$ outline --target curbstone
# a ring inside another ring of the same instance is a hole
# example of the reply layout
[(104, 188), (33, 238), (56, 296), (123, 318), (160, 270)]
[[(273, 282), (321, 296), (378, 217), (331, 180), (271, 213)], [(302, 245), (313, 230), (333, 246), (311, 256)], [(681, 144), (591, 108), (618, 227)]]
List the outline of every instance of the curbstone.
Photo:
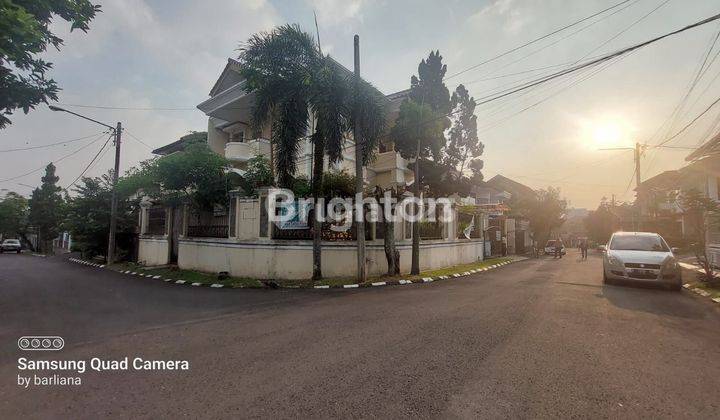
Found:
[(357, 288), (360, 286), (357, 284), (347, 284), (343, 285), (343, 288)]
[(215, 283), (216, 284), (211, 284), (211, 286), (209, 287), (216, 288), (223, 288), (224, 286), (223, 284), (219, 284)]
[(202, 285), (203, 284), (199, 282), (195, 282), (190, 285), (197, 287)]
[(379, 286), (385, 286), (388, 284), (385, 282), (375, 282), (371, 283), (371, 285), (376, 287)]
[(424, 277), (426, 278), (422, 278), (422, 281), (426, 283), (433, 282), (433, 279), (429, 277)]
[(328, 285), (317, 285), (313, 287), (316, 289), (328, 289), (331, 287)]
[(179, 280), (175, 281), (175, 284), (184, 284), (187, 282), (184, 280)]

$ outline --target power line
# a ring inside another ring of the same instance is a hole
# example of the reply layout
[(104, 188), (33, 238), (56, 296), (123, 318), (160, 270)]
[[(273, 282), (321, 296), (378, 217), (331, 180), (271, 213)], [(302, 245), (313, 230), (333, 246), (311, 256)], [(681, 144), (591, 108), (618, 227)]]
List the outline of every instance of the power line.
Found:
[(20, 148), (8, 149), (0, 150), (0, 153), (6, 153), (20, 151), (34, 150), (38, 149), (47, 148), (59, 145), (72, 143), (90, 138), (104, 133), (105, 132), (99, 132), (101, 133), (96, 133), (78, 138), (70, 139), (53, 143), (47, 145), (35, 146)]
[(718, 98), (692, 120), (681, 129), (673, 135), (658, 144), (657, 146), (661, 146), (676, 138), (708, 112), (716, 105), (720, 102), (720, 98)]
[(98, 151), (85, 168), (64, 190), (69, 190), (89, 169), (93, 164), (101, 153), (106, 149), (106, 147), (115, 134), (111, 133), (108, 138)]
[(154, 150), (154, 148), (150, 146), (142, 140), (134, 135), (130, 132), (125, 129), (125, 133), (127, 134), (133, 139), (146, 147), (151, 150)]
[[(87, 144), (72, 152), (50, 162), (51, 163), (55, 163), (59, 162), (76, 154), (95, 143), (102, 139), (102, 135), (106, 133), (104, 131), (101, 135)], [(28, 172), (12, 177), (4, 179), (0, 179), (0, 182), (5, 182), (15, 180), (35, 173), (45, 169), (47, 165), (45, 165), (38, 168)]]
[(612, 6), (590, 15), (572, 23), (557, 29), (549, 33), (506, 51), (482, 62), (469, 67), (444, 78), (444, 80), (448, 80), (466, 72), (470, 71), (483, 65), (489, 63), (523, 48), (533, 44), (581, 23), (604, 13), (630, 1), (631, 0), (624, 0)]

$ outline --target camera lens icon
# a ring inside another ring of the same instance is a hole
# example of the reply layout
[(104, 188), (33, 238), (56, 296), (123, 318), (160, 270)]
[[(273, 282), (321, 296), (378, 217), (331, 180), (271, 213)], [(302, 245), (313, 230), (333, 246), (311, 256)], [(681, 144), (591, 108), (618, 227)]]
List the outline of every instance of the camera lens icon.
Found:
[(18, 339), (18, 349), (26, 351), (56, 351), (61, 350), (64, 346), (64, 338), (57, 336), (23, 336)]

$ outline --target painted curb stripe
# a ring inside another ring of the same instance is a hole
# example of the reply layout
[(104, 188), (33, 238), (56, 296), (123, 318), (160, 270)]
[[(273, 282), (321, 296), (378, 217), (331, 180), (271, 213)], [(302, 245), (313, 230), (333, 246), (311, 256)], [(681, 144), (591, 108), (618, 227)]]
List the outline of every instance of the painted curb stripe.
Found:
[(330, 286), (328, 285), (318, 285), (313, 287), (316, 289), (329, 289)]
[(164, 279), (165, 282), (169, 282), (173, 281), (173, 279)]
[(192, 283), (192, 287), (193, 286), (197, 287), (202, 285), (202, 283), (197, 282), (193, 282), (195, 283)]
[(372, 286), (385, 286), (388, 284), (385, 282), (373, 282), (372, 284), (371, 282)]
[(154, 279), (159, 279), (162, 277), (158, 275), (151, 277)]
[(344, 287), (342, 288), (357, 288), (360, 286), (357, 284), (347, 284), (342, 286)]
[(183, 280), (178, 280), (174, 283), (179, 284), (184, 284), (187, 282)]
[(408, 280), (399, 280), (399, 284), (403, 285), (407, 284), (411, 284), (412, 282)]
[(715, 297), (717, 298), (713, 298), (712, 301), (716, 303), (720, 303), (720, 297)]
[(221, 284), (220, 284), (213, 284), (209, 287), (216, 288), (221, 288), (225, 286)]

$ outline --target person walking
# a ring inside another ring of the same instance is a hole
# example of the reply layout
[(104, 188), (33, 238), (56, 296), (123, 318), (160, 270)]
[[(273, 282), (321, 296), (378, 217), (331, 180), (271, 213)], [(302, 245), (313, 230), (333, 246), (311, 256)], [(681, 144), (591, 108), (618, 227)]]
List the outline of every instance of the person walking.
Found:
[(562, 243), (560, 239), (557, 239), (555, 242), (555, 258), (561, 259), (562, 257)]
[(588, 243), (586, 239), (583, 239), (580, 244), (581, 253), (582, 257), (582, 260), (587, 260), (588, 248)]

